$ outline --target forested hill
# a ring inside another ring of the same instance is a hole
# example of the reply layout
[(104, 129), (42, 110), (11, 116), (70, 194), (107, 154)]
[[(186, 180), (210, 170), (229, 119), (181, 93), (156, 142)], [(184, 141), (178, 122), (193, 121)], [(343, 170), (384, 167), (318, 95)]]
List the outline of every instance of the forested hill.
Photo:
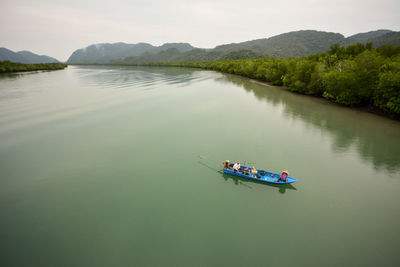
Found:
[(85, 48), (79, 49), (73, 52), (67, 62), (69, 64), (94, 63), (105, 63), (109, 62), (113, 60), (122, 59), (128, 57), (138, 56), (146, 53), (150, 54), (154, 54), (170, 49), (174, 48), (181, 52), (185, 52), (193, 49), (194, 47), (187, 43), (167, 43), (160, 46), (153, 46), (150, 44), (146, 43), (128, 44), (120, 42), (111, 44), (109, 43), (97, 44), (91, 45)]
[(71, 64), (100, 63), (116, 62), (125, 63), (170, 62), (193, 61), (204, 61), (225, 59), (268, 58), (285, 58), (302, 57), (326, 51), (334, 44), (340, 44), (345, 46), (357, 43), (362, 43), (373, 42), (374, 48), (387, 44), (397, 45), (400, 41), (400, 32), (395, 32), (388, 30), (380, 30), (357, 34), (346, 38), (342, 35), (338, 33), (327, 32), (311, 30), (303, 30), (281, 34), (268, 38), (260, 39), (239, 43), (227, 44), (218, 46), (213, 49), (203, 49), (195, 48), (187, 43), (176, 43), (166, 44), (156, 47), (146, 43), (132, 44), (119, 43), (113, 44), (99, 44), (76, 50), (71, 56), (67, 63)]
[(302, 57), (323, 52), (329, 50), (332, 44), (338, 44), (346, 46), (358, 43), (364, 43), (372, 42), (374, 47), (379, 47), (388, 44), (397, 45), (400, 41), (400, 32), (394, 32), (390, 30), (379, 30), (356, 34), (345, 38), (342, 34), (311, 30), (304, 30), (300, 31), (290, 32), (267, 38), (244, 42), (217, 46), (213, 51), (219, 52), (225, 54), (233, 51), (244, 50), (249, 50), (265, 56), (263, 57), (282, 58)]
[(29, 51), (25, 51), (15, 52), (11, 50), (4, 48), (0, 48), (0, 61), (9, 61), (17, 63), (29, 64), (46, 63), (58, 63), (60, 62), (56, 59), (45, 55), (38, 55), (33, 53)]
[(384, 45), (391, 44), (395, 46), (396, 46), (400, 45), (400, 32), (389, 32), (389, 33), (369, 39), (362, 43), (372, 42), (374, 47), (380, 47)]
[(388, 33), (390, 33), (393, 31), (389, 30), (385, 30), (381, 29), (383, 30), (369, 31), (371, 32), (360, 33), (347, 37), (345, 40), (340, 43), (340, 45), (346, 46), (351, 45), (357, 43), (361, 43), (372, 42), (373, 39), (376, 38), (380, 37)]
[(292, 32), (282, 34), (268, 38), (238, 43), (217, 46), (214, 51), (230, 52), (243, 49), (250, 50), (265, 55), (266, 57), (283, 58), (300, 57), (322, 52), (326, 51), (333, 44), (342, 42), (345, 38), (343, 35), (336, 33), (308, 30)]

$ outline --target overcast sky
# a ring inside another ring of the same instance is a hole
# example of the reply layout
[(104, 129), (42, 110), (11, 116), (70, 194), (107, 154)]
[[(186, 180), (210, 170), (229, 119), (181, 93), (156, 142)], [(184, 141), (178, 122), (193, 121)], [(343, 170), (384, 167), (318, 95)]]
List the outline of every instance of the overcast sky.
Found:
[(221, 44), (264, 38), (291, 31), (309, 29), (341, 33), (346, 36), (361, 32), (382, 29), (400, 30), (400, 0), (267, 0), (114, 0), (110, 1), (100, 0), (38, 0), (34, 1), (14, 0), (0, 0), (0, 47), (5, 47), (14, 51), (29, 50), (38, 54), (44, 54), (66, 61), (73, 51), (95, 43), (122, 42), (131, 43), (146, 42), (156, 46), (168, 42), (188, 42), (194, 46), (204, 48), (211, 48)]

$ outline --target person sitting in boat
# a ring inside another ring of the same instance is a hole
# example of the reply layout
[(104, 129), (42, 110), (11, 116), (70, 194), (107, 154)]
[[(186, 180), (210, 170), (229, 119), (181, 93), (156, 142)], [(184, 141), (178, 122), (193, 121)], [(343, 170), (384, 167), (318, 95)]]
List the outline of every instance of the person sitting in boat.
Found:
[(286, 182), (287, 180), (288, 174), (288, 170), (287, 172), (286, 170), (282, 172), (281, 177), (277, 180), (280, 181)]
[(224, 164), (224, 168), (229, 169), (230, 169), (230, 161), (228, 160), (226, 160)]
[(238, 172), (240, 168), (240, 162), (238, 161), (233, 165), (233, 169), (236, 174), (237, 170)]
[(256, 168), (254, 166), (251, 170), (251, 173), (254, 177), (258, 178), (257, 172), (258, 173)]

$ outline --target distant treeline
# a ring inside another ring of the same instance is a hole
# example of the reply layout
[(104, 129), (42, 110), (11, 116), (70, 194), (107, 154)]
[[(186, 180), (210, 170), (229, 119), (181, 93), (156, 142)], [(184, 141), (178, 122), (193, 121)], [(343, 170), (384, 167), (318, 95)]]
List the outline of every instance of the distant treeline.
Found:
[(323, 53), (300, 58), (272, 59), (258, 59), (224, 60), (197, 62), (160, 63), (145, 63), (136, 65), (147, 65), (193, 67), (214, 70), (243, 76), (267, 82), (274, 85), (285, 86), (291, 91), (298, 93), (323, 97), (337, 103), (349, 106), (358, 107), (365, 106), (380, 110), (392, 117), (399, 118), (400, 112), (400, 46), (386, 45), (376, 49), (372, 47), (372, 43), (358, 44), (342, 47), (336, 44), (331, 46), (330, 50)]
[(67, 65), (62, 63), (51, 63), (31, 64), (26, 64), (18, 63), (7, 61), (0, 61), (0, 73), (19, 72), (26, 71), (47, 70), (56, 70), (63, 69), (67, 67)]

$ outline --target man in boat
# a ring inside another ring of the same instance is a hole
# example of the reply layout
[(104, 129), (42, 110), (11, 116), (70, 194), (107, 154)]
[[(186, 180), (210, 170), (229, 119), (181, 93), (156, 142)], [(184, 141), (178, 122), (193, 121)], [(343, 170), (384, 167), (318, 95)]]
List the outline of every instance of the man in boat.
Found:
[(286, 182), (287, 181), (288, 171), (287, 172), (286, 170), (282, 172), (281, 177), (277, 180), (280, 181)]
[(224, 164), (224, 168), (229, 169), (231, 169), (230, 165), (230, 161), (228, 160), (226, 160)]
[(240, 162), (238, 161), (233, 165), (233, 169), (236, 174), (237, 170), (238, 172), (240, 168)]

